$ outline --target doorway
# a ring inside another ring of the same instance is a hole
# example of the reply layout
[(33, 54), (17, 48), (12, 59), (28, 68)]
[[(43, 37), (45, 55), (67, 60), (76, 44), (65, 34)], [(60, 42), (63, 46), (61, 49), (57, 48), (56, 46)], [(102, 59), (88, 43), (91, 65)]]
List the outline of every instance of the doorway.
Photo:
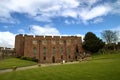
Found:
[(55, 63), (55, 57), (53, 55), (52, 60), (52, 62)]

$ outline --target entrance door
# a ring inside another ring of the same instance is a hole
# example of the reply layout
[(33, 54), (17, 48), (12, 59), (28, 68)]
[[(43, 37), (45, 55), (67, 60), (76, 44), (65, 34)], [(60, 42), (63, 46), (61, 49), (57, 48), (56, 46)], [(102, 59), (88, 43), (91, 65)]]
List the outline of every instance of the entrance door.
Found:
[(53, 55), (52, 60), (52, 62), (55, 63), (55, 57)]
[(76, 62), (78, 58), (76, 55), (75, 58)]

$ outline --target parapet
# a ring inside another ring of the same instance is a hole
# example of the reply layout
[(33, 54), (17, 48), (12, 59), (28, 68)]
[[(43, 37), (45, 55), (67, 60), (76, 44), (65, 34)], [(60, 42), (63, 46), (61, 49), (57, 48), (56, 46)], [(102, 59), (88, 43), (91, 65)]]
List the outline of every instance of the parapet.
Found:
[(27, 38), (40, 39), (65, 39), (63, 40), (68, 39), (81, 39), (81, 37), (75, 36), (43, 36), (39, 35), (41, 36), (37, 35), (33, 36), (34, 35), (30, 35), (24, 34), (26, 35), (21, 34), (17, 34), (19, 35), (16, 35), (16, 37), (27, 37), (25, 38), (29, 37)]

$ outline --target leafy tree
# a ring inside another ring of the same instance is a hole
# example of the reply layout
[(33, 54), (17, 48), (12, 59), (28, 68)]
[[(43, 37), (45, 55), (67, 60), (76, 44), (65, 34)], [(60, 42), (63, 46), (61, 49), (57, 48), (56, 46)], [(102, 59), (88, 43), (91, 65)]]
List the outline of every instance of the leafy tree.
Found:
[(118, 40), (118, 32), (116, 31), (108, 30), (104, 30), (101, 34), (101, 35), (103, 39), (104, 40), (105, 40), (107, 44), (116, 43)]
[(89, 52), (96, 53), (97, 52), (105, 46), (103, 45), (105, 45), (103, 41), (97, 37), (94, 33), (90, 32), (88, 32), (85, 36), (84, 38), (83, 47), (86, 51), (91, 51)]

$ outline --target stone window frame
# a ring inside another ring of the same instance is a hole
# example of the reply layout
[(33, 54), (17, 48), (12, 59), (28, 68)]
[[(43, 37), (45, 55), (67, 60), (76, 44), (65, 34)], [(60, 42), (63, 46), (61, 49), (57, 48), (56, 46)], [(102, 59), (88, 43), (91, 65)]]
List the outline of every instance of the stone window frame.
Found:
[(64, 41), (63, 40), (59, 40), (59, 44), (62, 45), (64, 44)]
[(35, 45), (37, 45), (37, 40), (33, 40), (32, 43)]
[(54, 47), (52, 47), (52, 53), (53, 55), (56, 54), (56, 48)]
[(45, 47), (43, 47), (43, 52), (44, 56), (45, 56), (47, 52), (47, 48)]
[(68, 47), (67, 52), (67, 54), (71, 54), (71, 49), (72, 48)]
[(42, 40), (42, 45), (46, 45), (47, 44), (47, 40)]
[(37, 52), (37, 48), (35, 47), (34, 46), (33, 50), (34, 56)]
[(71, 39), (70, 39), (66, 41), (68, 46), (69, 45), (71, 44)]
[(63, 60), (64, 59), (62, 54), (61, 56), (61, 60)]
[(63, 54), (64, 50), (63, 47), (60, 47), (60, 54)]
[(46, 56), (43, 56), (43, 60), (46, 61)]
[(69, 55), (68, 58), (71, 59), (71, 55)]
[(51, 40), (51, 42), (54, 46), (56, 43), (56, 41), (55, 40)]

